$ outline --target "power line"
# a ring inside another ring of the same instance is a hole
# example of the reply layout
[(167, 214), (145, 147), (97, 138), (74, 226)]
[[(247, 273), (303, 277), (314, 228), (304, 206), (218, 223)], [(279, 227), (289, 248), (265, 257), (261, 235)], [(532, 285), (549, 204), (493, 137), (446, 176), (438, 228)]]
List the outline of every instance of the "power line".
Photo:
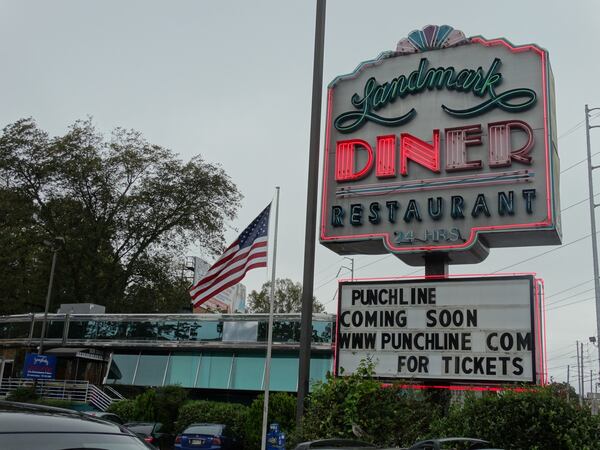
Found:
[(545, 296), (546, 301), (547, 299), (555, 296), (581, 286), (591, 282), (595, 280), (591, 279), (584, 282), (577, 284), (565, 289), (550, 295)]
[(582, 299), (572, 302), (562, 305), (556, 306), (551, 308), (547, 308), (546, 311), (551, 311), (569, 306), (591, 300), (595, 299), (595, 297), (587, 297), (589, 298)]
[(499, 269), (491, 273), (497, 273), (513, 267), (540, 257), (558, 250), (560, 250), (590, 237), (591, 233), (586, 235), (568, 243), (551, 249), (541, 253), (517, 262)]
[(590, 291), (594, 290), (596, 288), (589, 288), (591, 289), (587, 289), (576, 294), (571, 295), (561, 299), (555, 300), (551, 302), (546, 303), (546, 306), (549, 306), (557, 304), (567, 300), (573, 298)]

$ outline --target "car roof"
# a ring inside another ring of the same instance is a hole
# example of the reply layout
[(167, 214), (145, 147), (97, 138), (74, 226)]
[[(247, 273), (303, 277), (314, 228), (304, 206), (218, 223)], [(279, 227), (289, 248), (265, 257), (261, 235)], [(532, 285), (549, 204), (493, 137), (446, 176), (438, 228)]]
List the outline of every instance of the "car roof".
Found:
[(324, 450), (335, 449), (352, 449), (356, 450), (377, 448), (372, 444), (361, 441), (350, 439), (333, 438), (331, 439), (323, 439), (300, 443), (296, 448), (297, 450), (312, 449), (320, 449)]
[(108, 422), (87, 414), (83, 414), (67, 409), (12, 402), (0, 401), (0, 433), (14, 433), (25, 432), (32, 433), (55, 432), (84, 433), (133, 434), (129, 430), (114, 423)]
[(124, 425), (129, 426), (152, 426), (158, 424), (160, 424), (160, 422), (128, 422)]
[(217, 423), (192, 423), (185, 428), (188, 428), (194, 426), (220, 426), (224, 427), (226, 426), (225, 424)]

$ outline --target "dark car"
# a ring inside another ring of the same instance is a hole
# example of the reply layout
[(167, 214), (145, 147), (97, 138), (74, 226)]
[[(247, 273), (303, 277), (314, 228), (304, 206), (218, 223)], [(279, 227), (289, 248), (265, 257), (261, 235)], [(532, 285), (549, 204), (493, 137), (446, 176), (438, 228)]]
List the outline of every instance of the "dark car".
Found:
[(153, 445), (161, 450), (169, 450), (173, 448), (173, 435), (161, 431), (163, 428), (163, 424), (156, 422), (135, 422), (131, 423), (126, 423), (125, 427), (136, 434), (146, 442)]
[(301, 443), (296, 446), (294, 450), (308, 450), (313, 449), (328, 450), (332, 449), (341, 450), (345, 449), (350, 450), (359, 450), (377, 448), (375, 445), (357, 440), (345, 439), (324, 439)]
[(0, 401), (0, 447), (4, 450), (27, 450), (32, 449), (55, 450), (71, 450), (84, 448), (98, 450), (147, 450), (153, 448), (125, 427), (96, 418), (92, 416), (64, 409), (18, 403)]
[(192, 450), (209, 449), (213, 450), (222, 449), (237, 449), (239, 446), (237, 438), (232, 432), (229, 427), (223, 424), (205, 423), (197, 423), (189, 426), (180, 434), (175, 438), (175, 448), (183, 450)]
[(99, 411), (84, 411), (85, 414), (88, 414), (97, 418), (109, 421), (123, 426), (124, 422), (117, 414), (107, 412)]

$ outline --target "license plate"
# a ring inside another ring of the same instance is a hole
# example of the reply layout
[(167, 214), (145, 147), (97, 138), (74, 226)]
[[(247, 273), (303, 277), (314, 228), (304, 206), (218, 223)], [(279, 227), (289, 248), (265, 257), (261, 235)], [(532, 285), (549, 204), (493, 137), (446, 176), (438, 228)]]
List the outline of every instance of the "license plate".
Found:
[(191, 439), (190, 442), (191, 445), (201, 445), (205, 443), (204, 439)]

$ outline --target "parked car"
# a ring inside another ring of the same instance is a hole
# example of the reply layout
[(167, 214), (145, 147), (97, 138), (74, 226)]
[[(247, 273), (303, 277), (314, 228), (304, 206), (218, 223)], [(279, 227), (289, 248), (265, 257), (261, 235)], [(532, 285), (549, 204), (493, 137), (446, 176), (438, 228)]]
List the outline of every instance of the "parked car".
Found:
[(116, 414), (107, 412), (99, 411), (84, 411), (85, 414), (88, 414), (94, 417), (112, 422), (117, 424), (122, 425), (126, 422), (122, 419)]
[(307, 450), (311, 449), (330, 450), (340, 450), (344, 449), (351, 450), (359, 450), (377, 448), (375, 445), (357, 440), (345, 439), (322, 439), (298, 444), (294, 450)]
[(162, 423), (154, 422), (134, 422), (130, 423), (126, 423), (125, 427), (139, 436), (146, 442), (151, 444), (161, 450), (169, 450), (173, 448), (173, 435), (161, 432), (163, 425)]
[(60, 450), (90, 448), (97, 450), (146, 450), (154, 448), (125, 427), (99, 419), (87, 414), (83, 414), (70, 410), (37, 405), (0, 401), (0, 447), (4, 450), (26, 450), (31, 449)]
[(196, 423), (189, 426), (180, 434), (175, 438), (175, 448), (183, 450), (218, 449), (237, 449), (239, 445), (237, 437), (233, 434), (229, 427), (223, 424), (205, 423)]
[(466, 450), (502, 450), (500, 449), (492, 449), (489, 442), (481, 439), (457, 437), (449, 437), (451, 438), (434, 439), (422, 441), (416, 443), (407, 450), (439, 450), (460, 448)]

